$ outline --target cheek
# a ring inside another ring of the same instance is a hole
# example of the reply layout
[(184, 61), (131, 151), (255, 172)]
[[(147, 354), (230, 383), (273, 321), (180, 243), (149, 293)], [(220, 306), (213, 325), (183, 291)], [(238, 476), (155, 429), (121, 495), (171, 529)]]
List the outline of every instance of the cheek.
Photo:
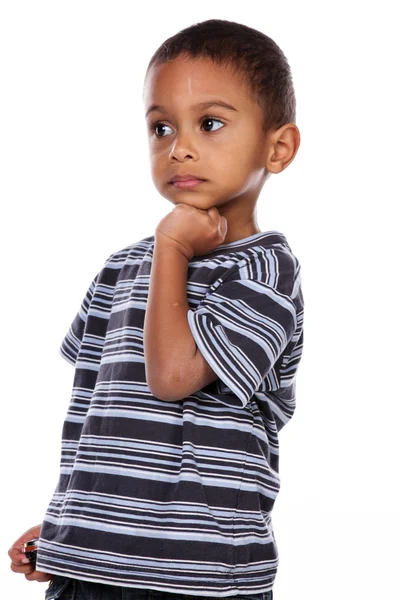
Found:
[(230, 180), (236, 180), (241, 179), (248, 170), (250, 164), (248, 152), (244, 146), (240, 144), (236, 146), (231, 146), (228, 152), (217, 154), (215, 160), (219, 173), (228, 175)]
[(161, 179), (160, 176), (160, 172), (157, 161), (156, 161), (152, 159), (150, 161), (150, 172), (153, 183), (157, 190), (159, 191), (160, 183)]
[(153, 151), (150, 151), (150, 167), (153, 178), (160, 174), (161, 166), (161, 160), (160, 156)]
[(155, 145), (151, 145), (149, 149), (149, 155), (151, 170), (158, 171), (162, 169), (168, 161), (168, 150), (164, 144), (164, 148)]
[(260, 161), (262, 161), (262, 151), (258, 144), (250, 136), (241, 140), (237, 140), (235, 145), (232, 149), (231, 156), (232, 163), (234, 163), (234, 167), (237, 171), (236, 175), (241, 178), (251, 174), (252, 172), (260, 167)]

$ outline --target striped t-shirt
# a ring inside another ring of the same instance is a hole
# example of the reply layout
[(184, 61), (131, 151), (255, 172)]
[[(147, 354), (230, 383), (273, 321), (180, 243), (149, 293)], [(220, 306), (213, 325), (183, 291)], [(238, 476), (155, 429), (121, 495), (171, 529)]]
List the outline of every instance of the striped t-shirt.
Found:
[(295, 376), (302, 351), (303, 333), (303, 305), (299, 263), (281, 232), (268, 231), (222, 245), (206, 255), (193, 257), (188, 266), (187, 293), (189, 308), (187, 319), (196, 344), (219, 379), (182, 400), (167, 402), (154, 397), (146, 383), (143, 338), (144, 321), (154, 246), (154, 235), (111, 255), (91, 284), (61, 346), (62, 356), (76, 366), (72, 397), (63, 428), (60, 478), (43, 521), (36, 569), (68, 577), (123, 586), (152, 589), (183, 594), (222, 597), (271, 591), (278, 567), (278, 553), (270, 514), (280, 488), (278, 431), (291, 419), (295, 409)]

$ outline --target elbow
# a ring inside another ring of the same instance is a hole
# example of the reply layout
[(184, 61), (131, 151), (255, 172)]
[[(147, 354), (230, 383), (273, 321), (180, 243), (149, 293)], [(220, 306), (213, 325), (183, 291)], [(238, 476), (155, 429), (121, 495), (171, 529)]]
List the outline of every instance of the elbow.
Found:
[(175, 394), (164, 388), (166, 387), (160, 386), (160, 388), (148, 385), (149, 388), (152, 395), (156, 398), (163, 401), (172, 402), (177, 401), (182, 399), (184, 398), (180, 395)]
[(158, 377), (150, 377), (146, 376), (147, 385), (152, 395), (156, 398), (163, 401), (172, 402), (182, 400), (185, 396), (180, 393), (180, 389), (174, 380), (170, 377), (156, 376)]

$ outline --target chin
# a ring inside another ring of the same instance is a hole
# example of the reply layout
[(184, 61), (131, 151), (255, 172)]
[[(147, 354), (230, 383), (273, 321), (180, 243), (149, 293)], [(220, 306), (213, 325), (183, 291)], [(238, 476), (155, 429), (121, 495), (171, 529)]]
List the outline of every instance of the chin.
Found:
[(192, 192), (185, 191), (185, 192), (173, 196), (172, 198), (170, 194), (162, 194), (167, 200), (175, 205), (180, 204), (187, 204), (196, 208), (203, 210), (207, 210), (216, 204), (215, 203), (214, 199), (196, 194)]

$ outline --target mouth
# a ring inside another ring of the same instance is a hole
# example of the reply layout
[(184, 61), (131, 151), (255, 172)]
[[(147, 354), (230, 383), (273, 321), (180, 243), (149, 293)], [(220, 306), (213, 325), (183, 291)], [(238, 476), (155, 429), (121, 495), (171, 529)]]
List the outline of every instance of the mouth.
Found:
[(172, 185), (177, 188), (188, 188), (193, 187), (201, 183), (204, 183), (206, 180), (190, 174), (186, 174), (188, 175), (175, 176), (168, 182)]

